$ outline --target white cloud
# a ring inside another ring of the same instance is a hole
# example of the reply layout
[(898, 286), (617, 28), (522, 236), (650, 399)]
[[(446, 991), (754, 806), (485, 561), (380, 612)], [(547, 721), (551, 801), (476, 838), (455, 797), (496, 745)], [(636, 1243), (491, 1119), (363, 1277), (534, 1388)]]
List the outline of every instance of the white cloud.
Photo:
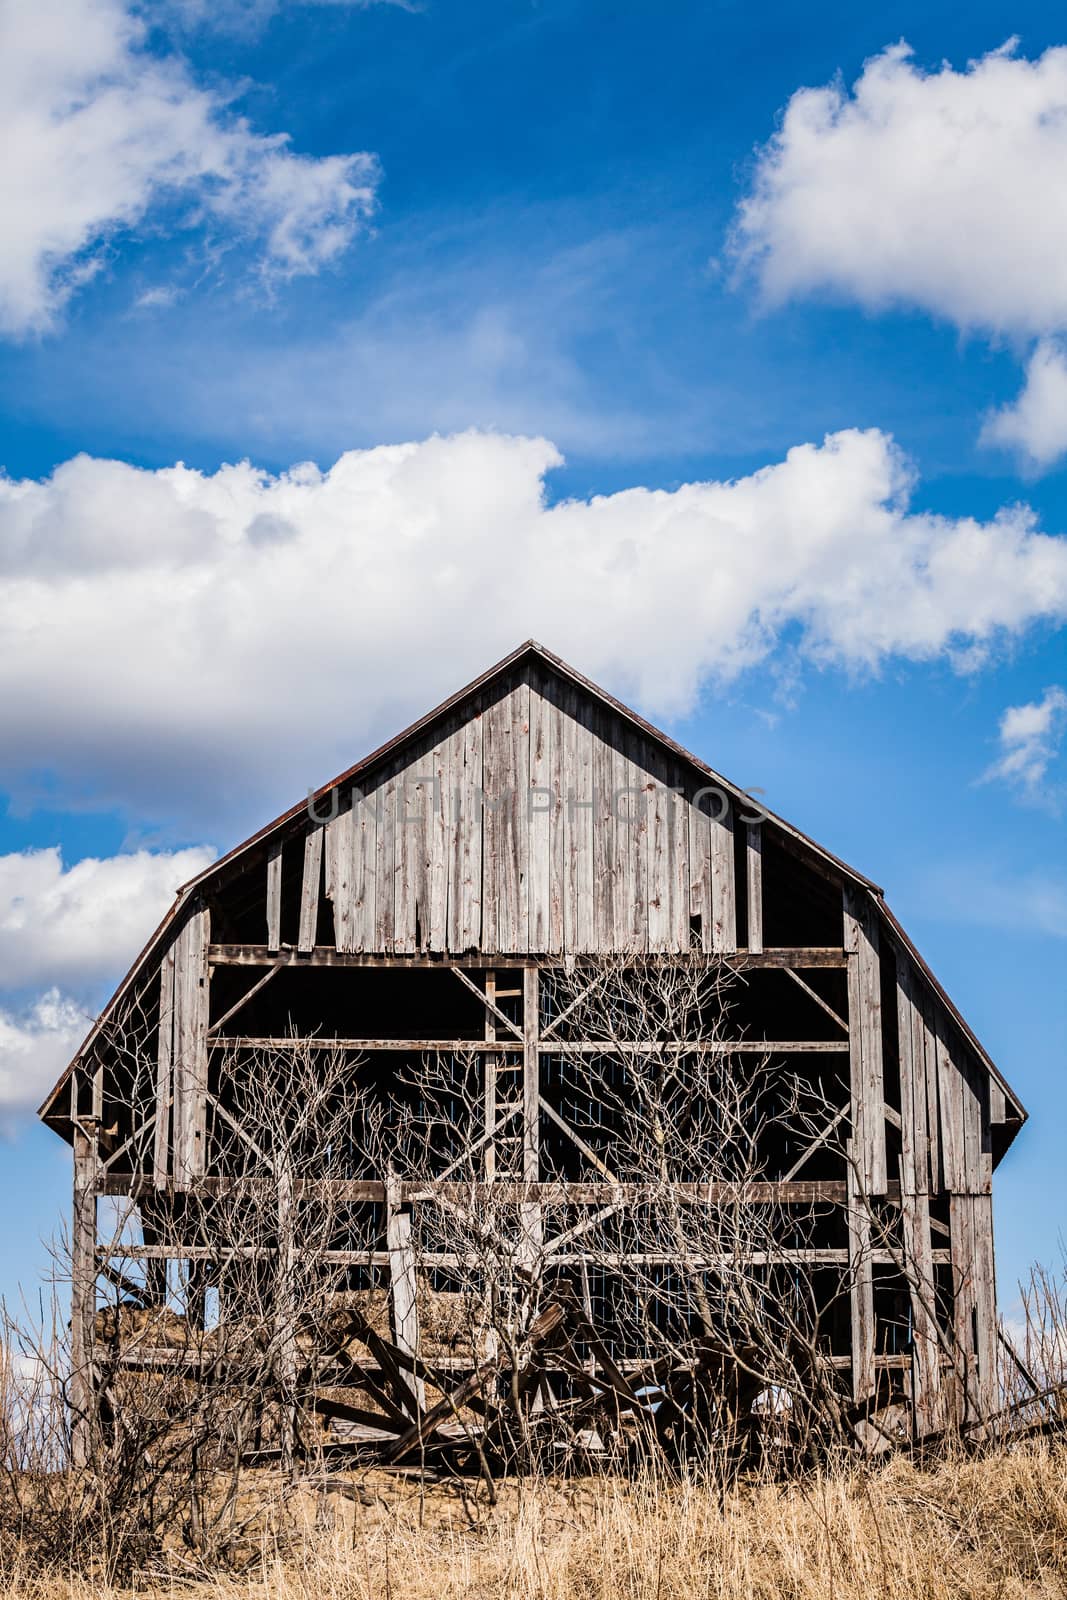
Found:
[(1067, 727), (1067, 693), (1061, 686), (1050, 686), (1040, 700), (1007, 708), (1001, 717), (999, 727), (1000, 757), (984, 774), (984, 780), (1003, 780), (1019, 790), (1029, 800), (1045, 799), (1044, 785), (1049, 767), (1056, 758)]
[(102, 859), (87, 858), (67, 868), (57, 847), (0, 855), (0, 991), (26, 991), (46, 984), (43, 992), (0, 1008), (0, 1128), (6, 1128), (9, 1115), (36, 1106), (67, 1065), (89, 1030), (100, 984), (113, 984), (130, 964), (173, 899), (176, 888), (209, 865), (215, 853), (204, 846), (169, 852), (136, 851)]
[(44, 983), (79, 989), (99, 980), (116, 978), (129, 965), (173, 899), (177, 887), (209, 866), (214, 853), (204, 846), (169, 852), (136, 851), (102, 859), (86, 858), (66, 868), (57, 846), (0, 856), (0, 990), (17, 990)]
[(1018, 453), (1027, 467), (1034, 470), (1046, 469), (1067, 452), (1067, 359), (1059, 342), (1047, 339), (1039, 342), (1028, 363), (1025, 385), (1017, 399), (988, 417), (982, 429), (981, 443), (1009, 448)]
[(863, 671), (894, 657), (974, 665), (1005, 636), (1067, 615), (1067, 541), (1040, 533), (1029, 510), (1014, 506), (987, 523), (909, 511), (910, 468), (886, 435), (851, 430), (791, 450), (786, 459), (738, 481), (695, 483), (546, 506), (544, 476), (561, 458), (547, 440), (475, 433), (347, 453), (326, 473), (306, 464), (274, 477), (243, 463), (207, 475), (179, 466), (154, 472), (79, 456), (42, 481), (0, 482), (0, 781), (23, 794), (42, 771), (77, 793), (194, 827), (231, 827), (293, 800), (530, 633), (661, 717), (684, 711), (709, 676), (731, 677), (771, 656), (784, 633), (803, 658)]
[(798, 90), (789, 101), (780, 129), (760, 153), (750, 194), (740, 207), (733, 244), (771, 302), (823, 290), (875, 309), (892, 304), (916, 305), (961, 327), (1029, 337), (1067, 328), (1067, 47), (1052, 48), (1033, 61), (1017, 56), (1012, 42), (957, 71), (947, 64), (932, 73), (915, 66), (903, 42), (868, 61), (850, 93), (841, 83)]
[(92, 1019), (80, 1007), (53, 988), (35, 1000), (29, 1007), (17, 1012), (0, 1009), (0, 1125), (6, 1126), (10, 1114), (34, 1108), (57, 1080), (88, 1033)]
[(15, 335), (48, 327), (72, 291), (101, 267), (107, 242), (118, 230), (134, 228), (152, 211), (157, 222), (175, 226), (192, 222), (231, 238), (259, 242), (263, 272), (284, 277), (318, 270), (344, 251), (373, 205), (378, 165), (366, 152), (313, 158), (292, 152), (285, 134), (256, 134), (219, 89), (200, 87), (180, 56), (150, 53), (145, 23), (121, 0), (34, 0), (34, 4), (5, 6), (0, 17), (0, 331)]

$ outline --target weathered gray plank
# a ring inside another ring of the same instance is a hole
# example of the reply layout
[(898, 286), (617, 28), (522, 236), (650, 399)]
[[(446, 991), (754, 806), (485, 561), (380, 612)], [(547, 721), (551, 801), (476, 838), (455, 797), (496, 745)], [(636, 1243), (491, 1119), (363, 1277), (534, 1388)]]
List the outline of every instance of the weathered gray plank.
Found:
[(873, 1393), (875, 1384), (875, 1330), (870, 1219), (861, 1183), (855, 1169), (856, 1155), (850, 1141), (850, 1156), (846, 1171), (848, 1249), (853, 1400), (858, 1403), (865, 1400)]
[(974, 1333), (976, 1298), (974, 1219), (973, 1197), (967, 1193), (950, 1195), (950, 1243), (953, 1289), (953, 1334), (958, 1363), (954, 1396), (956, 1420), (962, 1423), (975, 1420), (980, 1413), (977, 1361)]
[(568, 954), (590, 953), (594, 947), (593, 885), (594, 881), (593, 848), (593, 785), (591, 708), (573, 685), (565, 685), (562, 696), (564, 731), (564, 827), (565, 849), (564, 947)]
[(271, 845), (267, 860), (266, 877), (266, 911), (267, 931), (266, 942), (269, 950), (276, 951), (280, 948), (281, 938), (281, 890), (283, 859), (283, 845), (280, 838)]
[(902, 1183), (906, 1194), (925, 1194), (929, 1192), (929, 1143), (927, 1133), (927, 1112), (923, 1021), (915, 996), (915, 974), (903, 951), (897, 953), (897, 1018), (900, 1076), (903, 1162)]
[(762, 824), (758, 822), (746, 823), (746, 881), (747, 903), (747, 949), (753, 953), (761, 953), (763, 949), (763, 897), (762, 874)]
[(298, 950), (304, 953), (314, 949), (317, 939), (318, 914), (321, 885), (324, 824), (315, 824), (305, 834), (301, 900), (298, 939)]
[[(386, 1184), (386, 1239), (390, 1270), (390, 1285), (395, 1343), (400, 1350), (417, 1359), (419, 1352), (419, 1328), (416, 1261), (412, 1240), (410, 1213), (400, 1209), (399, 1199), (400, 1187), (397, 1179), (391, 1175)], [(404, 1374), (412, 1392), (412, 1414), (416, 1416), (425, 1409), (425, 1394), (423, 1381), (412, 1374)]]
[(564, 830), (562, 815), (562, 733), (558, 706), (535, 681), (530, 687), (529, 787), (529, 949), (541, 953), (558, 953), (562, 948), (562, 893)]
[(519, 681), (486, 709), (483, 738), (484, 842), (483, 926), (486, 950), (496, 953), (522, 953), (527, 949), (529, 934), (527, 890), (528, 845), (529, 684)]
[(158, 1035), (153, 1168), (155, 1187), (163, 1188), (168, 1180), (170, 1145), (171, 1101), (173, 1089), (174, 981), (175, 960), (173, 944), (163, 956), (160, 972), (160, 994)]
[(174, 943), (173, 1144), (173, 1172), (175, 1182), (180, 1188), (203, 1173), (205, 1162), (206, 1098), (208, 1083), (208, 976), (209, 914), (206, 909), (196, 909), (189, 915)]
[(699, 925), (699, 943), (702, 949), (710, 951), (712, 947), (711, 923), (712, 915), (710, 840), (708, 819), (697, 800), (695, 786), (688, 780), (686, 789), (688, 838), (689, 908), (690, 919)]
[(354, 936), (354, 824), (352, 808), (347, 806), (325, 824), (325, 893), (333, 908), (334, 936), (335, 948), (340, 952), (350, 953), (355, 947)]
[(394, 948), (399, 952), (415, 952), (425, 947), (423, 923), (429, 898), (429, 864), (427, 846), (433, 801), (432, 748), (424, 745), (411, 753), (397, 774), (395, 787), (396, 807), (394, 882)]
[(551, 799), (550, 827), (548, 953), (558, 955), (564, 950), (564, 909), (566, 866), (565, 862), (566, 834), (564, 814), (565, 796), (563, 716), (558, 689), (548, 698), (551, 709), (551, 736), (549, 752), (549, 768), (547, 785)]
[(478, 707), (457, 729), (452, 771), (453, 815), (451, 822), (452, 869), (450, 875), (450, 947), (456, 954), (479, 947), (482, 940), (483, 814), (482, 801), (484, 715)]
[(667, 805), (668, 825), (666, 858), (669, 872), (670, 935), (667, 949), (669, 953), (689, 951), (690, 946), (690, 878), (689, 843), (689, 809), (681, 767), (673, 758), (667, 757)]
[(939, 1017), (937, 1022), (936, 1055), (938, 1098), (942, 1148), (943, 1179), (945, 1188), (954, 1193), (969, 1193), (965, 1140), (963, 1086), (961, 1076), (952, 1057), (952, 1047), (944, 1021)]
[(380, 778), (376, 792), (376, 838), (375, 949), (387, 953), (394, 953), (396, 882), (397, 779), (396, 769), (388, 769)]
[(731, 953), (737, 950), (736, 883), (736, 859), (734, 845), (734, 806), (732, 800), (727, 800), (725, 810), (717, 797), (713, 797), (712, 813), (709, 817), (712, 912), (712, 950), (717, 953)]
[(91, 1459), (96, 1435), (96, 1415), (95, 1379), (93, 1369), (97, 1268), (96, 1258), (97, 1204), (95, 1183), (98, 1163), (96, 1137), (76, 1123), (73, 1132), (74, 1156), (74, 1175), (71, 1244), (71, 1296), (70, 1347), (71, 1369), (68, 1381), (71, 1413), (71, 1445), (74, 1465), (83, 1468)]
[(627, 880), (626, 911), (631, 949), (640, 954), (648, 950), (648, 911), (650, 872), (649, 861), (649, 827), (652, 808), (652, 779), (647, 769), (647, 741), (636, 729), (626, 728), (624, 732), (625, 771), (629, 794), (618, 803), (624, 815), (626, 850), (622, 859), (622, 869)]
[(672, 941), (674, 929), (673, 824), (673, 798), (667, 787), (668, 762), (664, 752), (650, 745), (647, 755), (648, 764), (647, 891), (647, 935), (648, 949), (653, 952), (668, 952), (675, 948)]
[(844, 891), (844, 946), (848, 954), (848, 981), (852, 1115), (853, 1136), (861, 1180), (867, 1195), (884, 1195), (887, 1185), (881, 1018), (881, 997), (878, 931), (868, 891), (847, 886)]
[[(932, 1003), (928, 997), (922, 1000), (923, 1034), (923, 1062), (927, 1111), (926, 1124), (929, 1147), (929, 1185), (931, 1194), (945, 1189), (938, 1089), (937, 1040)], [(916, 1005), (920, 1004), (920, 996), (916, 994)]]
[(524, 1045), (523, 1068), (523, 1180), (527, 1183), (537, 1183), (540, 1178), (540, 1143), (539, 1136), (540, 1114), (539, 1059), (538, 1043), (540, 1034), (539, 1021), (539, 970), (535, 965), (523, 969), (523, 1027)]
[(450, 723), (442, 732), (431, 753), (430, 770), (432, 778), (431, 792), (428, 796), (425, 830), (425, 845), (427, 856), (427, 900), (420, 924), (422, 948), (435, 952), (448, 950), (448, 918), (449, 827), (448, 818), (449, 797), (452, 787), (453, 739), (454, 725)]
[(615, 774), (615, 756), (612, 740), (614, 719), (605, 711), (599, 709), (595, 718), (592, 748), (593, 791), (595, 804), (593, 816), (593, 949), (600, 954), (615, 950), (616, 927), (614, 905), (616, 864), (614, 806)]
[(361, 952), (375, 949), (377, 889), (377, 819), (379, 792), (373, 787), (366, 791), (355, 786), (352, 790), (351, 835), (352, 869), (350, 933), (352, 950)]
[(960, 1076), (964, 1131), (964, 1162), (968, 1191), (974, 1194), (991, 1192), (992, 1176), (992, 1162), (988, 1090), (989, 1080), (987, 1071), (979, 1067), (968, 1052), (957, 1050), (954, 1054)]
[[(525, 1185), (536, 1185), (540, 1179), (540, 1117), (541, 1113), (539, 1042), (540, 1032), (540, 1004), (539, 971), (536, 966), (528, 966), (523, 973), (523, 1154), (522, 1159), (523, 1181)], [(520, 1208), (520, 1222), (523, 1238), (523, 1251), (530, 1271), (535, 1270), (543, 1241), (543, 1216), (540, 1203), (535, 1197), (522, 1201)]]
[(912, 1368), (912, 1394), (916, 1435), (920, 1437), (939, 1430), (943, 1425), (939, 1339), (936, 1320), (936, 1297), (928, 1195), (924, 1192), (910, 1192), (905, 1189), (902, 1171), (902, 1214), (905, 1261), (912, 1312), (913, 1363)]
[(992, 1203), (991, 1195), (986, 1192), (971, 1196), (972, 1217), (971, 1225), (977, 1341), (976, 1346), (978, 1404), (981, 1415), (988, 1418), (999, 1406), (997, 1363), (998, 1330)]

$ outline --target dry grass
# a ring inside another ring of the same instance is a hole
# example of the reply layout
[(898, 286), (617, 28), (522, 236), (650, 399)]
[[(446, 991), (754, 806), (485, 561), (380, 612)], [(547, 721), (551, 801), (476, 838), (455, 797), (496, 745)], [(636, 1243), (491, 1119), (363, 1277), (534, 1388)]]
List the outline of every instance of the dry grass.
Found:
[[(340, 1495), (305, 1496), (263, 1541), (242, 1575), (193, 1580), (178, 1570), (141, 1588), (156, 1600), (195, 1593), (207, 1600), (480, 1600), (865, 1600), (1014, 1600), (1067, 1596), (1067, 1448), (1062, 1443), (945, 1462), (925, 1472), (901, 1458), (865, 1475), (851, 1470), (784, 1486), (764, 1485), (721, 1497), (707, 1487), (596, 1480), (506, 1487), (493, 1511), (475, 1511), (452, 1489), (363, 1478), (373, 1503), (355, 1505)], [(22, 1582), (15, 1576), (4, 1593), (16, 1600), (115, 1600), (120, 1591), (61, 1576)]]

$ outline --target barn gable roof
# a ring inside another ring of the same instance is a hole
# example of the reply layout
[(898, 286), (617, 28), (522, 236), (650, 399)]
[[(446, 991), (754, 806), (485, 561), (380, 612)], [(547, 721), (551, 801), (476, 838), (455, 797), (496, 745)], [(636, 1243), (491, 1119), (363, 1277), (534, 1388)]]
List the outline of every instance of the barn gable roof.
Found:
[[(751, 796), (536, 641), (528, 640), (451, 696), (308, 797), (298, 802), (180, 888), (174, 903), (144, 947), (69, 1066), (40, 1108), (39, 1115), (48, 1118), (73, 1070), (92, 1047), (143, 969), (160, 953), (174, 924), (201, 890), (222, 881), (270, 841), (295, 831), (310, 811), (335, 791), (357, 785), (448, 717), (529, 662), (537, 664), (671, 754), (705, 782), (747, 806), (754, 805)], [(886, 904), (882, 888), (759, 802), (758, 809), (785, 844), (818, 870), (868, 896), (891, 940), (908, 954), (984, 1068), (1003, 1091), (1019, 1125), (1027, 1116), (1024, 1108)]]

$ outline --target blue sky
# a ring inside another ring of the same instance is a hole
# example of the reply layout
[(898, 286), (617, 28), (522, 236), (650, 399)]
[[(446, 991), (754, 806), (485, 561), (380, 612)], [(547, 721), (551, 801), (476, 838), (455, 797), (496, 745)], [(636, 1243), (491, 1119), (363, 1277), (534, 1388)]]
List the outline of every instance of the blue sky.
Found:
[(0, 19), (0, 466), (0, 1090), (2, 1199), (21, 1223), (0, 1241), (0, 1283), (33, 1285), (67, 1192), (67, 1152), (30, 1115), (63, 1055), (185, 876), (531, 633), (575, 662), (876, 880), (1033, 1114), (997, 1182), (1002, 1294), (1033, 1258), (1055, 1259), (1066, 1210), (1058, 1134), (1064, 1119), (1067, 655), (1067, 52), (1063, 21), (1049, 5), (881, 7), (426, 0), (426, 4), (44, 0)]

